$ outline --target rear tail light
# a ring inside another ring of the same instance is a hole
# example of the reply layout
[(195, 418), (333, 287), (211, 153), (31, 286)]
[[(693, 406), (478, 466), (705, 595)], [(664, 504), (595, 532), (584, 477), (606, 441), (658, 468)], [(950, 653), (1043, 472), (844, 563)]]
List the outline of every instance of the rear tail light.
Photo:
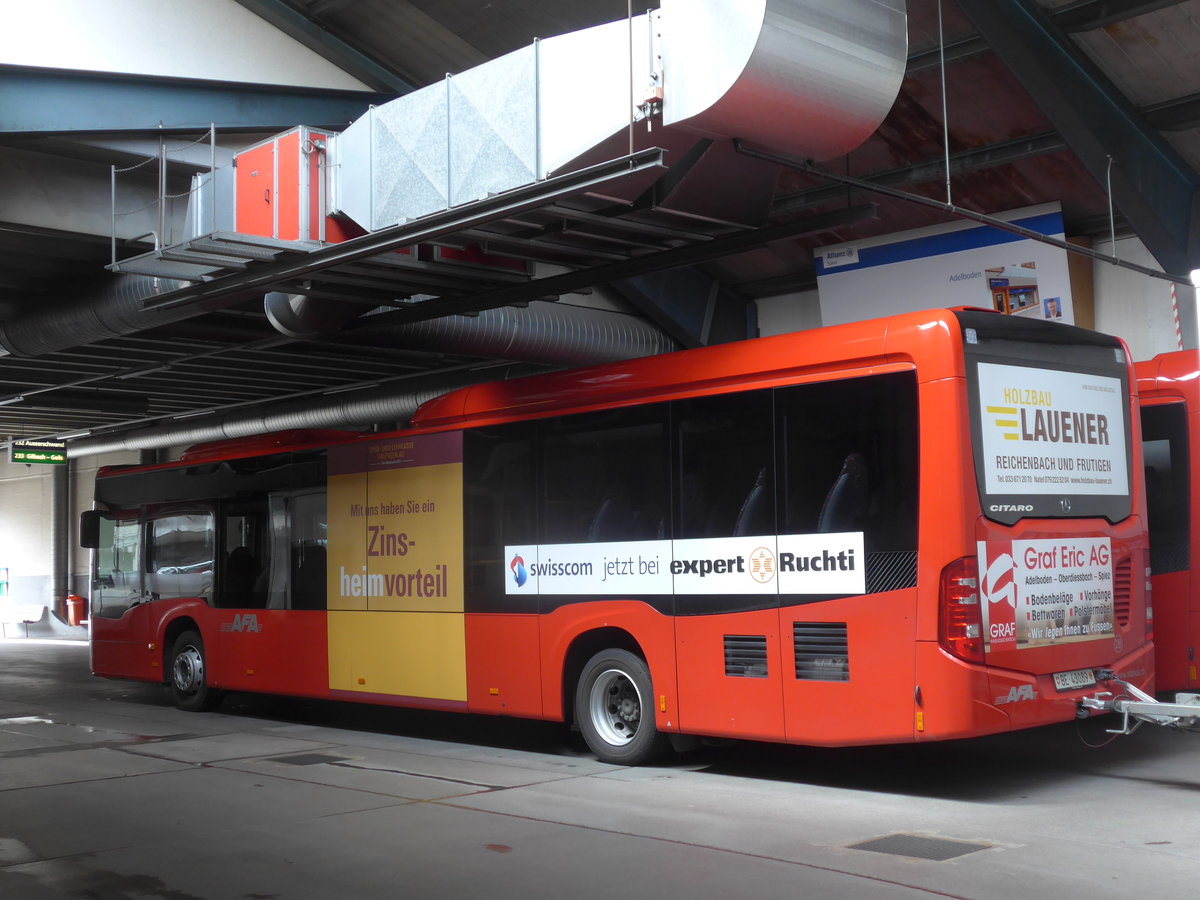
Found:
[(1145, 572), (1145, 602), (1144, 606), (1145, 638), (1148, 642), (1154, 638), (1152, 591), (1152, 584), (1151, 577), (1152, 571), (1150, 567), (1146, 567)]
[(975, 557), (963, 557), (946, 566), (941, 575), (939, 605), (939, 644), (947, 652), (964, 661), (982, 664), (984, 660), (984, 647), (982, 629), (982, 615), (978, 585), (978, 565)]

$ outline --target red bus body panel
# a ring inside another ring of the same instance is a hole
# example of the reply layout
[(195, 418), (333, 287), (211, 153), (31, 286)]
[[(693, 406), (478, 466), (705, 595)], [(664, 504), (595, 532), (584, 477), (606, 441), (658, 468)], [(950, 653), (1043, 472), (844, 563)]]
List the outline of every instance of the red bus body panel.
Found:
[(1189, 486), (1188, 508), (1190, 566), (1184, 571), (1151, 574), (1157, 673), (1156, 687), (1162, 691), (1185, 690), (1199, 688), (1197, 650), (1200, 646), (1200, 602), (1194, 569), (1200, 560), (1200, 529), (1196, 520), (1200, 512), (1200, 474), (1195, 465), (1196, 454), (1200, 448), (1200, 354), (1193, 349), (1162, 354), (1136, 364), (1138, 401), (1144, 406), (1176, 403), (1184, 405), (1187, 425)]

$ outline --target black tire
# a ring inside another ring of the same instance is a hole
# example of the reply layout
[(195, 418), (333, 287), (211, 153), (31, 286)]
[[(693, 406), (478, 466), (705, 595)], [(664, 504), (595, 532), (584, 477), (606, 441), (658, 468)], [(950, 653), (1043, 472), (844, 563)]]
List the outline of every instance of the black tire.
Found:
[(172, 647), (169, 663), (168, 682), (174, 702), (179, 709), (192, 712), (210, 710), (219, 705), (224, 693), (208, 686), (206, 675), (206, 660), (202, 638), (196, 631), (187, 630), (178, 635)]
[(647, 665), (640, 657), (621, 649), (608, 649), (593, 656), (583, 669), (576, 689), (575, 706), (576, 722), (588, 746), (599, 760), (607, 763), (631, 766), (644, 764), (661, 754), (667, 745), (667, 736), (658, 732), (655, 723), (652, 683)]

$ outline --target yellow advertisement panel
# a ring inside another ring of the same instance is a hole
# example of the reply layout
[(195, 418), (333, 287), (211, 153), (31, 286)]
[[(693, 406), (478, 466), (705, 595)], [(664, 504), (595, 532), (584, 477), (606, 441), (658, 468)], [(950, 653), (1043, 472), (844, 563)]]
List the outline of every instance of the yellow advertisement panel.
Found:
[(331, 690), (466, 702), (465, 640), (463, 616), (431, 613), (330, 611), (329, 618), (330, 685)]
[(329, 461), (329, 564), (328, 568), (330, 689), (465, 701), (465, 664), (462, 561), (462, 436), (456, 433), (399, 437), (331, 450)]

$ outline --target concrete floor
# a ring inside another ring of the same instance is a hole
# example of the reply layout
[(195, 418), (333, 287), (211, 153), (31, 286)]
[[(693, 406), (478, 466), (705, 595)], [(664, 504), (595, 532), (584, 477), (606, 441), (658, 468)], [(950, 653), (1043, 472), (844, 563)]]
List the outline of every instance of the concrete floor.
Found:
[[(628, 770), (596, 763), (565, 727), (536, 723), (235, 695), (218, 713), (179, 713), (156, 686), (98, 680), (88, 675), (85, 643), (0, 640), (0, 899), (65, 898), (194, 900), (292, 898), (758, 898), (1167, 898), (1191, 896), (1200, 877), (1200, 736), (1149, 728), (1095, 750), (1106, 736), (1099, 721), (974, 741), (918, 747), (821, 750), (748, 744), (703, 749), (656, 767)], [(984, 845), (945, 861), (853, 848), (861, 842), (899, 834), (936, 839), (895, 847), (915, 854), (946, 847), (941, 838)]]

